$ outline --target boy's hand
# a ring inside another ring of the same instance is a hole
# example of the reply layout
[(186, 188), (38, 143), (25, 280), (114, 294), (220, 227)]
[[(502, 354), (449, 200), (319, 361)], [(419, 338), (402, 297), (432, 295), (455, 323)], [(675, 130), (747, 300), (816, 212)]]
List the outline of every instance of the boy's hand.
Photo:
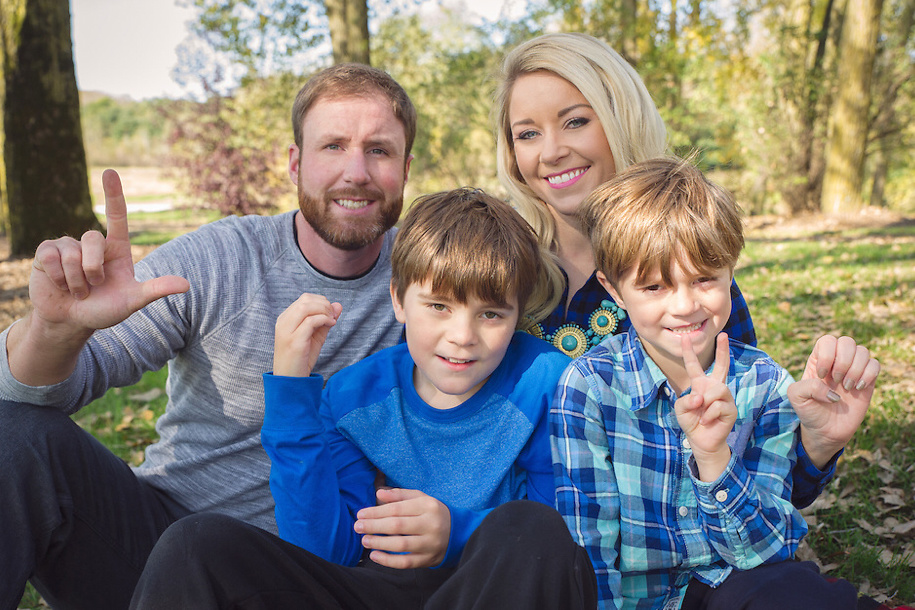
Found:
[(323, 296), (305, 293), (294, 302), (278, 317), (275, 327), (275, 346), (273, 370), (274, 375), (307, 377), (311, 374), (328, 332), (335, 324), (342, 311), (342, 304), (332, 303)]
[(450, 537), (451, 523), (450, 512), (446, 506), (435, 498), (417, 490), (393, 488), (383, 488), (376, 491), (378, 505), (359, 510), (354, 528), (357, 533), (365, 534), (362, 541), (364, 547), (372, 550), (369, 557), (376, 563), (389, 567), (400, 569), (432, 567), (438, 565), (444, 559)]
[(864, 419), (873, 394), (875, 381), (880, 371), (880, 363), (870, 356), (868, 349), (859, 345), (850, 337), (825, 335), (817, 341), (808, 359), (801, 379), (788, 387), (788, 397), (800, 420), (802, 441), (805, 451), (816, 466), (822, 469), (851, 438)]
[(715, 362), (710, 376), (706, 376), (689, 339), (685, 335), (681, 340), (685, 368), (691, 380), (691, 392), (676, 400), (674, 407), (678, 422), (689, 440), (699, 470), (700, 480), (708, 482), (713, 481), (721, 475), (730, 459), (731, 452), (726, 440), (737, 418), (737, 410), (733, 397), (726, 385), (730, 357), (727, 334), (721, 332), (717, 338)]

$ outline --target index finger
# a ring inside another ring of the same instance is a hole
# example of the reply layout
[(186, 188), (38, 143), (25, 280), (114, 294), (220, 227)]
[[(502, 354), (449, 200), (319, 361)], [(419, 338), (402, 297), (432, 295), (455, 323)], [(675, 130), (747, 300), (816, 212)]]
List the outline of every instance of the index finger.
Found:
[(681, 336), (681, 345), (683, 358), (686, 372), (690, 379), (694, 379), (705, 375), (704, 370), (698, 360), (690, 339), (685, 334)]
[(129, 241), (129, 237), (126, 202), (119, 177), (115, 170), (107, 169), (102, 176), (102, 180), (105, 197), (105, 210), (107, 225), (107, 239), (112, 240)]
[(728, 336), (723, 332), (716, 337), (716, 354), (714, 364), (710, 376), (713, 379), (721, 383), (725, 383), (729, 369), (730, 360)]

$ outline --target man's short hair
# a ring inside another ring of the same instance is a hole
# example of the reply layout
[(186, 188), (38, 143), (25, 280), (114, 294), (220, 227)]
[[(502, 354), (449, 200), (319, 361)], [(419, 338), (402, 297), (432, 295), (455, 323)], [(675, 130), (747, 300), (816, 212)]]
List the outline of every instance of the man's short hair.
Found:
[(555, 279), (561, 277), (552, 256), (540, 245), (532, 229), (510, 205), (478, 189), (461, 188), (418, 197), (404, 218), (396, 239), (391, 258), (393, 290), (401, 301), (411, 284), (430, 281), (433, 292), (464, 302), (471, 297), (503, 306), (513, 295), (518, 299), (519, 319), (527, 314), (538, 319), (550, 311), (561, 295), (561, 285)]
[(582, 225), (591, 241), (597, 269), (614, 285), (632, 269), (636, 269), (636, 282), (643, 282), (651, 272), (659, 271), (665, 283), (671, 284), (670, 270), (674, 261), (703, 274), (726, 267), (733, 271), (744, 244), (743, 225), (740, 211), (731, 193), (710, 181), (691, 162), (671, 157), (662, 157), (634, 164), (593, 191), (582, 204), (579, 211)]
[(300, 148), (302, 144), (302, 128), (305, 116), (310, 108), (319, 100), (353, 97), (372, 97), (380, 94), (388, 100), (394, 115), (404, 128), (406, 141), (405, 158), (409, 157), (416, 134), (417, 114), (412, 102), (406, 92), (392, 77), (382, 70), (367, 65), (355, 63), (345, 63), (332, 66), (313, 75), (299, 91), (294, 102), (292, 110), (292, 123), (295, 145)]

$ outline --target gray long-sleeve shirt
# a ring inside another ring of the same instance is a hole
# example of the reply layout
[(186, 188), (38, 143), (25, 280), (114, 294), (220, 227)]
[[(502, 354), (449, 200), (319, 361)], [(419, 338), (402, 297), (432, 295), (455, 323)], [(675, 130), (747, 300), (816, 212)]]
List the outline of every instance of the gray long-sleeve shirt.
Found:
[[(11, 376), (6, 350), (0, 350), (0, 396), (9, 400), (54, 406), (71, 414), (109, 389), (136, 383), (144, 372), (169, 365), (167, 409), (155, 425), (161, 439), (147, 449), (145, 462), (134, 470), (138, 476), (168, 494), (191, 511), (214, 511), (228, 514), (275, 533), (276, 529), (268, 483), (269, 461), (259, 439), (264, 410), (262, 374), (272, 369), (275, 320), (302, 292), (321, 294), (344, 305), (341, 317), (328, 336), (313, 372), (327, 377), (346, 366), (399, 341), (402, 328), (394, 318), (389, 295), (391, 250), (395, 230), (387, 232), (378, 262), (366, 275), (344, 281), (324, 276), (309, 265), (294, 242), (294, 212), (268, 217), (232, 217), (212, 223), (161, 246), (135, 266), (138, 281), (164, 275), (179, 275), (190, 281), (190, 292), (158, 300), (115, 327), (95, 332), (81, 354), (75, 371), (67, 380), (51, 386), (29, 387), (18, 382)], [(4, 346), (8, 329), (0, 337)]]

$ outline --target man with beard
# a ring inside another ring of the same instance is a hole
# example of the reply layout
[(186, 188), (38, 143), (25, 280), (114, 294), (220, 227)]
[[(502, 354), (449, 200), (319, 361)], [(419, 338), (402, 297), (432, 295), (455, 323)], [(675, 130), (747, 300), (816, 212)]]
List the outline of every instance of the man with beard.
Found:
[[(340, 369), (400, 340), (401, 329), (390, 306), (390, 253), (410, 164), (417, 113), (403, 89), (383, 71), (352, 63), (323, 70), (308, 81), (295, 100), (292, 116), (295, 143), (289, 147), (288, 173), (297, 186), (301, 210), (271, 217), (229, 217), (165, 244), (133, 267), (124, 199), (118, 175), (110, 169), (104, 176), (108, 236), (91, 231), (78, 240), (66, 237), (39, 245), (30, 280), (31, 312), (0, 336), (0, 452), (0, 608), (15, 608), (28, 578), (53, 606), (100, 609), (126, 607), (148, 554), (163, 530), (180, 517), (200, 511), (221, 512), (275, 533), (276, 529), (268, 480), (270, 465), (259, 438), (264, 406), (262, 374), (272, 368), (274, 325), (279, 314), (304, 293), (320, 294), (343, 305), (343, 312), (313, 369), (325, 379)], [(147, 449), (145, 463), (132, 470), (67, 417), (110, 388), (134, 384), (144, 372), (169, 365), (168, 407), (157, 423), (160, 440)]]

